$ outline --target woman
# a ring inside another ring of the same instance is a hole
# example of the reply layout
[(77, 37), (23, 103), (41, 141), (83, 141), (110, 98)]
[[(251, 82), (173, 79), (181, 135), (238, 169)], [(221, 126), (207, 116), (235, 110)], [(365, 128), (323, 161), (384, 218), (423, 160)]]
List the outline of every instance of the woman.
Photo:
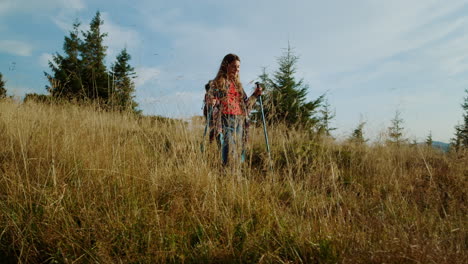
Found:
[(248, 117), (258, 97), (263, 92), (259, 85), (251, 97), (247, 97), (240, 81), (239, 73), (240, 67), (240, 58), (234, 54), (227, 54), (222, 61), (215, 79), (209, 83), (210, 86), (207, 92), (206, 102), (211, 106), (210, 112), (212, 117), (210, 121), (212, 124), (212, 135), (217, 138), (221, 148), (223, 165), (228, 164), (230, 158), (238, 158), (240, 151), (241, 161), (245, 160), (245, 153), (244, 146), (247, 139)]

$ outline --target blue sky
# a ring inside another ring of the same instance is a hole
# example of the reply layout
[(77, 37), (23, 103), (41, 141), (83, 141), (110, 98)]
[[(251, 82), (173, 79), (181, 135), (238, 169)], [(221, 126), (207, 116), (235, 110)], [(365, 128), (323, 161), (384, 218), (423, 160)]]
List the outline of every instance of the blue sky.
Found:
[(401, 112), (407, 137), (421, 141), (432, 131), (433, 139), (446, 142), (453, 136), (454, 126), (462, 120), (462, 103), (468, 83), (468, 0), (439, 1), (435, 0), (389, 1), (366, 0), (344, 1), (287, 0), (251, 1), (245, 0), (229, 1), (211, 0), (191, 1), (57, 0), (0, 0), (0, 71), (4, 76), (9, 94), (20, 96), (30, 92), (45, 93), (44, 71), (50, 72), (47, 62), (55, 52), (62, 53), (63, 38), (70, 31), (75, 18), (82, 22), (81, 30), (85, 30), (98, 9), (105, 23), (102, 29), (110, 35), (104, 40), (108, 48), (106, 64), (110, 65), (125, 46), (132, 56), (131, 64), (137, 70), (136, 97), (144, 114), (156, 114), (174, 117), (187, 117), (200, 114), (205, 82), (213, 78), (224, 54), (232, 52), (241, 56), (241, 79), (249, 92), (253, 86), (248, 83), (257, 78), (264, 66), (270, 73), (277, 69), (277, 60), (289, 43), (299, 57), (297, 76), (310, 86), (308, 95), (311, 100), (324, 93), (337, 115), (332, 125), (338, 128), (333, 134), (338, 137), (347, 137), (361, 120), (366, 121), (365, 135), (374, 140), (385, 131), (397, 110)]

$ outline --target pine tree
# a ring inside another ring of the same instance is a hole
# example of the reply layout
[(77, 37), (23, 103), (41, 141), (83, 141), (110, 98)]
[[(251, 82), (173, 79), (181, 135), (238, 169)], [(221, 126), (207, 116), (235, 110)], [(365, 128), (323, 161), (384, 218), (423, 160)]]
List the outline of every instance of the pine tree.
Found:
[(391, 121), (391, 125), (388, 129), (389, 142), (398, 145), (405, 141), (403, 137), (403, 130), (404, 132), (403, 124), (404, 122), (402, 118), (400, 117), (401, 113), (397, 110), (394, 117)]
[(53, 62), (49, 62), (49, 66), (52, 71), (52, 75), (45, 72), (44, 73), (49, 81), (49, 85), (45, 87), (53, 97), (71, 99), (82, 99), (86, 97), (86, 93), (83, 86), (81, 73), (82, 71), (82, 62), (80, 58), (80, 54), (82, 45), (82, 41), (79, 37), (79, 28), (80, 24), (77, 20), (73, 25), (73, 29), (68, 37), (65, 37), (63, 48), (65, 55), (65, 57), (57, 53), (52, 58)]
[(458, 152), (462, 146), (462, 134), (463, 128), (462, 130), (462, 125), (459, 124), (455, 126), (455, 137), (451, 139), (450, 145), (450, 149), (452, 149), (456, 152)]
[(81, 53), (83, 68), (83, 84), (86, 89), (87, 97), (93, 99), (102, 99), (103, 102), (107, 102), (110, 94), (108, 82), (109, 78), (104, 61), (106, 54), (107, 47), (103, 45), (103, 41), (107, 34), (108, 33), (101, 33), (101, 27), (104, 23), (102, 19), (99, 10), (90, 23), (90, 28), (87, 32), (82, 32), (84, 39), (82, 46), (82, 53)]
[[(272, 102), (271, 98), (271, 94), (272, 88), (271, 80), (267, 72), (265, 67), (263, 67), (262, 70), (262, 74), (258, 76), (262, 90), (263, 88), (262, 101), (264, 106), (265, 114), (266, 118), (268, 116), (274, 115), (274, 109), (271, 103)], [(257, 120), (262, 120), (262, 115), (259, 102), (258, 100), (257, 103), (253, 110), (252, 115), (253, 119), (259, 121)], [(267, 113), (267, 109), (269, 110)]]
[(464, 97), (464, 102), (462, 105), (463, 110), (465, 111), (463, 115), (464, 119), (464, 123), (461, 129), (461, 139), (462, 145), (466, 148), (468, 148), (468, 89), (465, 89), (466, 94), (467, 94), (465, 98)]
[(135, 112), (138, 112), (136, 108), (138, 105), (134, 100), (135, 85), (132, 79), (136, 78), (134, 68), (129, 65), (129, 61), (131, 58), (125, 47), (117, 57), (116, 61), (111, 68), (113, 76), (112, 75), (113, 82), (112, 89), (113, 93), (111, 97), (112, 104), (120, 110), (131, 110)]
[(429, 134), (426, 139), (426, 145), (431, 147), (433, 143), (432, 134), (431, 130), (430, 132), (429, 130)]
[[(272, 82), (267, 72), (266, 71), (266, 67), (263, 67), (262, 69), (262, 73), (259, 77), (260, 81), (262, 84), (265, 91), (270, 91), (272, 86)], [(267, 93), (266, 95), (268, 95)]]
[(329, 126), (331, 125), (331, 121), (336, 115), (335, 111), (331, 110), (331, 106), (326, 98), (324, 101), (322, 107), (320, 111), (321, 116), (319, 120), (319, 127), (318, 132), (327, 136), (331, 136), (331, 131), (336, 130), (336, 128)]
[(357, 144), (362, 144), (366, 142), (367, 141), (364, 137), (364, 134), (363, 129), (366, 123), (367, 122), (361, 121), (358, 125), (354, 130), (350, 138), (348, 139), (352, 142), (359, 143)]
[[(90, 23), (90, 26), (88, 31), (79, 31), (80, 23), (76, 21), (73, 25), (73, 29), (65, 39), (63, 47), (64, 55), (55, 54), (49, 63), (52, 73), (44, 73), (49, 81), (49, 85), (45, 87), (53, 97), (71, 100), (75, 99), (80, 101), (88, 99), (95, 100), (110, 106), (118, 106), (119, 110), (127, 109), (131, 109), (136, 112), (137, 103), (134, 100), (134, 94), (135, 86), (132, 80), (135, 76), (134, 70), (128, 63), (131, 57), (125, 49), (118, 55), (117, 60), (112, 66), (113, 76), (113, 84), (110, 83), (111, 79), (104, 63), (107, 47), (102, 44), (107, 33), (101, 33), (101, 27), (104, 23), (98, 10)], [(79, 38), (81, 33), (84, 39)]]
[(464, 90), (467, 94), (462, 105), (463, 111), (464, 109), (463, 118), (463, 123), (455, 126), (455, 138), (451, 138), (451, 144), (453, 148), (457, 151), (462, 147), (464, 148), (468, 148), (468, 89)]
[(260, 76), (269, 87), (266, 91), (268, 94), (266, 102), (264, 106), (266, 119), (271, 123), (282, 122), (290, 126), (299, 126), (307, 128), (311, 128), (318, 124), (319, 120), (315, 115), (324, 98), (324, 94), (313, 102), (306, 102), (306, 98), (308, 86), (303, 83), (303, 80), (296, 81), (295, 76), (298, 57), (293, 54), (292, 48), (288, 45), (285, 53), (278, 60), (279, 68), (274, 74), (271, 80), (265, 73)]
[(2, 99), (6, 98), (7, 95), (6, 94), (5, 81), (3, 80), (3, 76), (1, 72), (0, 74), (0, 99)]

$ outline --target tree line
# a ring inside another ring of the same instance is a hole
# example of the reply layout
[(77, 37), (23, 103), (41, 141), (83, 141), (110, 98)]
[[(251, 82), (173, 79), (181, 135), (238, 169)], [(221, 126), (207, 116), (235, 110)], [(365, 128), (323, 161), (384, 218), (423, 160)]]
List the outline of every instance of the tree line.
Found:
[[(335, 116), (334, 112), (326, 99), (324, 94), (314, 100), (307, 102), (306, 98), (308, 87), (302, 80), (295, 79), (296, 65), (298, 58), (293, 52), (289, 45), (282, 56), (278, 58), (278, 69), (272, 74), (266, 73), (265, 67), (259, 77), (263, 84), (266, 92), (264, 96), (264, 108), (265, 118), (271, 126), (277, 123), (283, 123), (290, 127), (301, 127), (314, 132), (320, 135), (331, 136), (331, 132), (337, 128), (331, 127), (331, 121)], [(455, 136), (451, 140), (450, 145), (450, 149), (457, 152), (463, 149), (468, 149), (468, 89), (466, 89), (466, 96), (462, 105), (464, 111), (463, 118), (463, 123), (455, 126)], [(404, 136), (404, 120), (402, 119), (400, 111), (396, 111), (387, 130), (386, 134), (387, 138), (386, 143), (390, 145), (400, 145), (410, 143)], [(368, 142), (364, 137), (363, 130), (366, 122), (361, 121), (348, 138), (348, 142), (361, 143)], [(428, 146), (432, 146), (432, 132), (430, 132), (425, 141)], [(258, 120), (260, 120), (261, 111), (257, 111), (253, 116)]]
[[(129, 63), (131, 56), (124, 47), (118, 55), (108, 71), (105, 62), (107, 48), (104, 44), (104, 40), (107, 34), (100, 29), (104, 23), (101, 17), (99, 10), (92, 20), (87, 31), (80, 31), (80, 22), (76, 21), (73, 25), (73, 29), (69, 33), (64, 39), (63, 50), (64, 54), (57, 53), (53, 55), (52, 61), (48, 61), (51, 73), (44, 72), (49, 84), (45, 86), (51, 98), (79, 102), (96, 102), (103, 107), (115, 110), (140, 112), (137, 108), (138, 104), (134, 100), (135, 85), (133, 80), (136, 76), (134, 69)], [(41, 98), (41, 95), (29, 94), (25, 98)]]

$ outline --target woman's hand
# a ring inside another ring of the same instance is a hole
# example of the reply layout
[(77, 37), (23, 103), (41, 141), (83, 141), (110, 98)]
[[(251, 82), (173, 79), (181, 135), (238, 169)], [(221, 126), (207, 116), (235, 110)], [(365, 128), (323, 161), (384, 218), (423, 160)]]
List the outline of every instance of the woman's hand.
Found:
[(254, 92), (254, 95), (258, 96), (257, 97), (261, 95), (263, 91), (263, 90), (260, 84), (258, 83), (256, 83), (256, 88)]

